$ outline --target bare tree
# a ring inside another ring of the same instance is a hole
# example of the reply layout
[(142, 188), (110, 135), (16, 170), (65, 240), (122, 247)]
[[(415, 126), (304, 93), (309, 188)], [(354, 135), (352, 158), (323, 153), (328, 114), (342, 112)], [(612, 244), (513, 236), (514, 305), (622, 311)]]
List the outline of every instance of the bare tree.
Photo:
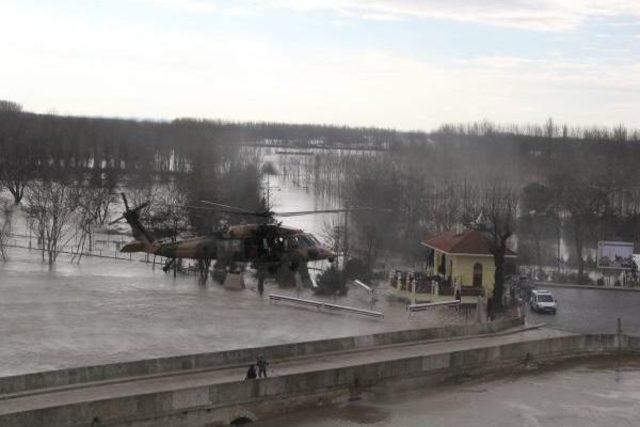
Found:
[(102, 169), (94, 168), (91, 172), (90, 176), (87, 180), (82, 169), (75, 174), (75, 180), (73, 197), (77, 206), (75, 217), (80, 236), (79, 235), (76, 251), (72, 259), (80, 262), (86, 244), (88, 243), (89, 251), (93, 251), (93, 230), (95, 226), (104, 225), (109, 216), (111, 206), (119, 199), (115, 191), (117, 182), (115, 170), (111, 169)]
[(11, 232), (12, 224), (12, 216), (13, 210), (11, 206), (7, 203), (3, 203), (3, 201), (0, 201), (0, 257), (3, 261), (7, 261), (6, 247), (8, 238)]
[(0, 112), (21, 112), (23, 108), (21, 104), (12, 101), (6, 100), (0, 100)]
[(334, 253), (338, 254), (344, 251), (344, 225), (338, 223), (334, 221), (324, 221), (320, 237)]
[(42, 253), (43, 261), (46, 253), (49, 266), (53, 266), (59, 254), (68, 244), (74, 236), (74, 229), (71, 225), (77, 205), (77, 197), (72, 186), (49, 180), (41, 180), (32, 184), (29, 188), (26, 195), (26, 210), (30, 226), (42, 244)]
[(493, 306), (498, 311), (503, 308), (503, 303), (506, 256), (508, 248), (508, 240), (514, 233), (518, 204), (518, 193), (516, 189), (510, 186), (496, 183), (492, 185), (485, 191), (481, 206), (481, 214), (484, 218), (484, 221), (479, 221), (481, 230), (485, 231), (490, 239), (490, 250), (494, 259), (495, 273), (494, 273)]
[(578, 272), (578, 281), (582, 282), (584, 278), (584, 269), (585, 263), (583, 255), (584, 248), (590, 235), (592, 235), (608, 208), (610, 190), (606, 184), (589, 178), (583, 174), (579, 177), (575, 175), (560, 174), (554, 177), (552, 181), (554, 190), (558, 193), (558, 198), (561, 202), (561, 208), (569, 214), (569, 222), (571, 229), (576, 253), (575, 260)]
[(15, 204), (19, 204), (23, 198), (25, 187), (32, 177), (33, 167), (33, 158), (34, 154), (25, 143), (25, 139), (27, 134), (27, 128), (19, 111), (2, 104), (8, 101), (0, 101), (0, 148), (2, 152), (0, 159), (0, 187), (4, 187), (12, 194)]
[(18, 204), (22, 201), (26, 187), (29, 181), (26, 167), (17, 164), (13, 164), (4, 168), (0, 176), (0, 185), (6, 188), (12, 195), (14, 199), (14, 203)]
[(534, 259), (539, 268), (543, 265), (543, 251), (542, 244), (545, 239), (553, 238), (557, 234), (557, 230), (559, 218), (556, 203), (554, 203), (554, 195), (550, 188), (543, 184), (538, 182), (533, 182), (526, 185), (522, 190), (521, 211), (518, 223), (518, 246), (521, 259), (527, 247), (533, 244)]
[(71, 195), (75, 200), (74, 204), (77, 206), (74, 217), (80, 233), (76, 250), (73, 259), (79, 263), (87, 243), (90, 252), (93, 248), (93, 228), (97, 225), (104, 225), (109, 213), (109, 207), (115, 202), (116, 197), (112, 189), (105, 187), (80, 186), (75, 189), (75, 194)]
[(150, 213), (150, 217), (153, 227), (166, 234), (168, 233), (172, 239), (176, 239), (179, 233), (189, 228), (188, 211), (185, 207), (187, 204), (187, 197), (180, 189), (176, 183), (169, 183), (162, 191), (158, 190), (152, 199), (154, 204), (151, 208)]

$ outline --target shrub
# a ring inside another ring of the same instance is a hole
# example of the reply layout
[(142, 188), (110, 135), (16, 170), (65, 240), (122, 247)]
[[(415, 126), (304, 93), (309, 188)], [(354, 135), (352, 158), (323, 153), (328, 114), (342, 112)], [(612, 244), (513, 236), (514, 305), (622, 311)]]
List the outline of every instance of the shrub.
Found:
[(334, 266), (332, 266), (320, 274), (317, 278), (317, 286), (314, 291), (315, 294), (320, 295), (347, 295), (346, 275), (340, 270)]

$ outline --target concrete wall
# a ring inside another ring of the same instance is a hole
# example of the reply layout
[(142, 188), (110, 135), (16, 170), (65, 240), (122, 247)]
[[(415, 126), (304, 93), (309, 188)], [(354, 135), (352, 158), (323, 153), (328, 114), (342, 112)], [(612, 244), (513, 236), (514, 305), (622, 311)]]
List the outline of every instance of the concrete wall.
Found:
[(256, 348), (248, 348), (218, 352), (152, 359), (95, 366), (72, 368), (0, 378), (0, 395), (16, 393), (38, 389), (67, 386), (89, 382), (116, 380), (130, 377), (167, 374), (187, 370), (208, 369), (225, 366), (244, 365), (254, 362), (258, 354), (264, 353), (271, 361), (345, 350), (418, 341), (491, 333), (522, 325), (522, 319), (506, 319), (490, 323), (462, 325), (398, 331), (368, 335), (287, 344)]
[(441, 261), (441, 257), (444, 255), (445, 259), (446, 272), (445, 277), (451, 276), (456, 283), (466, 286), (472, 286), (473, 282), (473, 267), (476, 262), (482, 263), (483, 268), (483, 279), (482, 283), (488, 295), (493, 291), (495, 280), (494, 274), (495, 270), (494, 260), (492, 256), (478, 256), (456, 255), (447, 255), (435, 249), (435, 271), (437, 271), (437, 267)]
[(479, 262), (483, 265), (482, 284), (488, 296), (492, 293), (495, 281), (495, 267), (493, 257), (484, 257), (480, 256), (476, 257), (470, 256), (457, 255), (453, 257), (453, 265), (454, 273), (453, 278), (460, 284), (467, 286), (472, 286), (473, 282), (473, 271), (475, 263)]
[(577, 335), (446, 353), (370, 363), (363, 365), (281, 376), (253, 381), (239, 381), (202, 387), (70, 405), (16, 414), (0, 415), (0, 425), (8, 427), (25, 426), (87, 426), (96, 415), (108, 426), (130, 425), (135, 426), (167, 425), (182, 426), (225, 425), (237, 418), (261, 419), (299, 408), (331, 403), (357, 393), (364, 388), (390, 380), (423, 377), (445, 378), (476, 370), (502, 370), (510, 366), (519, 365), (528, 360), (540, 361), (624, 352), (640, 352), (640, 339), (614, 335)]

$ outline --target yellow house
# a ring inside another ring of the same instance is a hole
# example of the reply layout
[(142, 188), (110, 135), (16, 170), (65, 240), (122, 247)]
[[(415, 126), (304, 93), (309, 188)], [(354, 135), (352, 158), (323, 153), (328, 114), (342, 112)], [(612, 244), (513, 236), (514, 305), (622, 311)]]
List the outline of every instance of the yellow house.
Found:
[[(421, 244), (428, 249), (426, 266), (427, 274), (431, 276), (437, 275), (443, 278), (445, 285), (443, 290), (461, 289), (461, 296), (490, 295), (493, 290), (495, 268), (493, 256), (490, 251), (490, 241), (488, 236), (479, 231), (471, 229), (461, 233), (447, 232), (425, 238)], [(506, 257), (511, 258), (517, 257), (514, 252), (507, 250)]]

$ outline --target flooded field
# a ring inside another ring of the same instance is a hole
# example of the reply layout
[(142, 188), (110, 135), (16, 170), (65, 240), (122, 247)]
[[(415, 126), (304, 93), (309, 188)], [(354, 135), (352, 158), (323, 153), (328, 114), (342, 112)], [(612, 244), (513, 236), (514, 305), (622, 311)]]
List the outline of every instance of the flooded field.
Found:
[[(376, 305), (371, 307), (369, 295), (358, 288), (351, 289), (348, 296), (331, 302), (385, 312), (384, 321), (271, 304), (266, 296), (274, 291), (296, 295), (295, 291), (279, 289), (275, 283), (267, 282), (264, 298), (257, 296), (255, 281), (247, 274), (247, 290), (229, 291), (211, 281), (203, 286), (196, 277), (166, 274), (144, 261), (144, 254), (134, 254), (131, 261), (117, 250), (130, 237), (121, 235), (99, 236), (93, 253), (111, 257), (84, 257), (79, 264), (69, 262), (70, 255), (61, 255), (52, 271), (40, 260), (40, 251), (11, 247), (8, 261), (0, 266), (0, 376), (65, 367), (274, 344), (464, 322), (455, 312), (424, 313), (409, 319), (402, 303), (389, 301), (385, 296), (386, 289), (381, 290)], [(283, 176), (273, 176), (269, 184), (274, 208), (281, 211), (306, 210), (333, 207), (329, 202), (317, 200), (307, 186), (294, 184)], [(287, 219), (286, 224), (306, 229), (320, 237), (324, 223), (332, 220), (332, 216), (312, 215)], [(8, 243), (26, 248), (33, 246), (22, 213), (15, 215), (14, 234)], [(280, 167), (282, 156), (271, 153), (264, 156)], [(316, 298), (307, 289), (299, 297)]]
[[(79, 264), (72, 264), (62, 257), (52, 272), (38, 259), (38, 251), (16, 250), (11, 251), (11, 260), (0, 265), (0, 376), (72, 366), (101, 364), (109, 362), (267, 345), (392, 330), (433, 326), (465, 321), (453, 311), (447, 310), (408, 317), (403, 303), (389, 301), (382, 293), (374, 308), (386, 313), (383, 321), (340, 314), (334, 314), (270, 303), (266, 295), (272, 292), (295, 294), (294, 290), (280, 290), (275, 283), (267, 282), (264, 298), (257, 294), (255, 281), (248, 277), (246, 290), (230, 291), (210, 281), (204, 287), (195, 276), (173, 276), (142, 262), (87, 257)], [(346, 298), (339, 299), (337, 303), (370, 309), (368, 294), (354, 287)], [(300, 297), (313, 297), (308, 289)]]
[(369, 425), (379, 427), (404, 426), (438, 426), (475, 427), (479, 426), (580, 427), (636, 426), (640, 424), (640, 364), (631, 362), (616, 368), (606, 361), (528, 375), (406, 391), (400, 391), (388, 388), (375, 390), (361, 400), (336, 407), (326, 407), (294, 414), (265, 422), (257, 422), (255, 426), (266, 427), (293, 425), (305, 427), (327, 427), (331, 426), (348, 427)]

